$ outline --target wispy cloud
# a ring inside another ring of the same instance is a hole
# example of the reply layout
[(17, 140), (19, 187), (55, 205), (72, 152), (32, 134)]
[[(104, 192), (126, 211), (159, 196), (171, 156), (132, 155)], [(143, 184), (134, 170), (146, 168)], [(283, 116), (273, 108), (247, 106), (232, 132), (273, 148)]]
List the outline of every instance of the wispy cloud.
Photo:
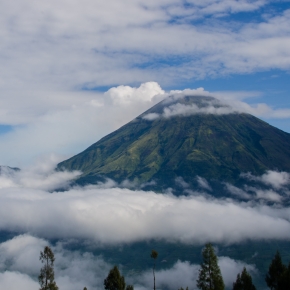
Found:
[(245, 173), (241, 174), (241, 176), (247, 179), (260, 182), (260, 183), (265, 184), (271, 186), (276, 189), (280, 189), (285, 186), (290, 184), (290, 174), (287, 172), (280, 172), (269, 170), (264, 174), (260, 176), (256, 176), (251, 174), (252, 173)]

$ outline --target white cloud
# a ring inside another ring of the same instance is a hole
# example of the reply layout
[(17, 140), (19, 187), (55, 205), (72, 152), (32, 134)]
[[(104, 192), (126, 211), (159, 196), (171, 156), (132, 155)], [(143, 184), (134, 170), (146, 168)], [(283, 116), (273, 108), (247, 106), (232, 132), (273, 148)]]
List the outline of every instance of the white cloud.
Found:
[[(250, 72), (263, 69), (280, 68), (289, 69), (289, 11), (265, 19), (263, 23), (240, 23), (236, 25), (219, 17), (243, 11), (254, 11), (267, 4), (269, 1), (227, 1), (190, 1), (191, 7), (178, 0), (138, 1), (127, 0), (121, 2), (114, 0), (97, 2), (90, 0), (83, 1), (73, 0), (69, 8), (65, 0), (36, 4), (28, 0), (15, 0), (14, 4), (1, 3), (0, 33), (2, 46), (0, 78), (1, 95), (8, 101), (7, 93), (14, 96), (18, 95), (17, 100), (32, 100), (28, 93), (37, 89), (41, 91), (51, 88), (65, 91), (82, 87), (92, 87), (124, 83), (124, 84), (149, 81), (153, 79), (159, 82), (170, 84), (180, 80), (218, 74), (225, 74), (235, 72)], [(181, 55), (181, 62), (162, 64), (159, 60), (166, 60)], [(43, 93), (39, 97), (44, 101), (47, 94)], [(195, 19), (204, 20), (205, 16), (207, 21), (191, 22)]]
[(212, 189), (210, 185), (209, 184), (206, 179), (199, 176), (197, 176), (197, 180), (198, 184), (200, 187), (205, 189), (209, 191), (212, 191)]
[[(64, 192), (46, 192), (43, 188), (51, 190), (63, 183), (67, 183), (67, 178), (73, 176), (59, 176), (50, 170), (48, 166), (43, 166), (42, 173), (37, 171), (22, 172), (21, 178), (6, 175), (5, 186), (1, 186), (0, 179), (0, 230), (18, 231), (22, 233), (28, 232), (43, 238), (74, 238), (110, 244), (133, 242), (151, 239), (161, 239), (172, 242), (177, 241), (184, 243), (195, 244), (204, 243), (208, 241), (217, 242), (233, 243), (248, 239), (256, 240), (263, 239), (290, 239), (290, 209), (284, 208), (268, 211), (259, 205), (247, 205), (220, 200), (216, 200), (211, 197), (202, 197), (199, 193), (188, 196), (175, 197), (171, 193), (165, 194), (120, 188), (112, 181), (94, 186), (72, 188)], [(250, 188), (255, 191), (257, 197), (276, 201), (277, 197), (270, 191), (259, 194), (259, 190)], [(10, 177), (10, 187), (7, 181)]]
[(254, 265), (250, 265), (245, 263), (241, 261), (231, 259), (228, 257), (219, 257), (218, 262), (219, 268), (220, 266), (221, 271), (224, 281), (226, 287), (230, 289), (235, 281), (236, 281), (237, 274), (241, 273), (245, 266), (248, 272), (251, 276), (256, 275), (258, 274), (256, 269)]
[(176, 184), (177, 184), (182, 187), (184, 188), (188, 188), (190, 186), (187, 182), (186, 183), (182, 177), (177, 177), (175, 180)]
[(260, 182), (273, 187), (275, 189), (280, 189), (285, 186), (290, 184), (290, 174), (287, 172), (280, 172), (269, 170), (266, 173), (261, 176), (255, 176), (250, 173), (245, 173), (241, 174), (241, 176), (250, 180), (252, 180)]
[[(175, 90), (163, 95), (167, 97), (163, 102), (164, 106), (168, 104), (164, 109), (162, 114), (153, 113), (149, 113), (143, 116), (143, 119), (151, 121), (161, 117), (168, 118), (175, 116), (188, 116), (196, 114), (208, 114), (223, 115), (237, 113), (246, 113), (267, 119), (276, 118), (290, 118), (290, 109), (274, 109), (266, 104), (264, 103), (249, 104), (241, 100), (242, 99), (260, 95), (256, 92), (213, 92), (205, 91), (203, 87), (197, 89), (186, 89), (177, 91)], [(201, 105), (192, 104), (188, 105), (180, 103), (173, 103), (185, 96), (194, 96), (205, 97)], [(207, 99), (206, 97), (212, 97), (214, 100)]]
[(35, 276), (39, 275), (39, 270), (41, 266), (39, 259), (40, 252), (47, 245), (47, 241), (26, 234), (24, 235), (17, 236), (12, 239), (7, 241), (0, 244), (0, 248), (1, 258), (0, 257), (1, 270), (6, 270), (7, 265), (9, 265), (9, 271), (20, 272), (28, 275)]
[[(21, 235), (0, 244), (0, 268), (3, 272), (0, 275), (0, 289), (19, 289), (20, 285), (22, 290), (38, 289), (37, 277), (42, 266), (39, 260), (40, 251), (48, 244), (54, 253), (55, 257), (54, 269), (56, 282), (60, 289), (71, 290), (83, 289), (85, 286), (89, 289), (99, 289), (103, 287), (103, 282), (112, 266), (101, 257), (88, 252), (83, 253), (66, 249), (61, 242), (51, 246), (48, 241), (34, 237), (30, 235)], [(178, 261), (170, 268), (156, 270), (156, 284), (159, 289), (165, 287), (171, 290), (175, 290), (181, 287), (185, 288), (187, 286), (191, 288), (195, 286), (198, 275), (199, 265), (192, 264), (187, 261)], [(251, 275), (256, 274), (256, 269), (254, 265), (248, 265), (241, 261), (235, 260), (228, 257), (219, 257), (219, 265), (226, 285), (231, 286), (237, 275), (245, 266)], [(152, 288), (152, 270), (144, 270), (144, 271), (127, 274), (125, 277), (127, 284), (133, 284), (135, 289), (139, 290)], [(122, 272), (122, 264), (120, 268)]]
[(240, 198), (249, 200), (254, 198), (256, 197), (239, 188), (232, 185), (233, 184), (226, 183), (225, 186), (228, 191), (232, 194)]
[[(128, 87), (121, 86), (112, 88), (103, 94), (83, 93), (84, 100), (73, 103), (68, 102), (65, 108), (57, 104), (38, 116), (29, 115), (30, 121), (21, 125), (17, 127), (12, 131), (6, 134), (0, 136), (0, 156), (2, 165), (18, 166), (19, 167), (31, 163), (33, 159), (40, 155), (54, 153), (66, 155), (66, 156), (79, 152), (131, 120), (161, 100), (164, 92), (157, 83), (154, 82), (142, 83), (139, 87)], [(10, 111), (9, 114), (11, 118), (16, 114), (22, 114), (18, 111), (16, 112)], [(24, 114), (27, 113), (24, 106)]]
[[(200, 265), (192, 264), (186, 261), (177, 261), (172, 268), (156, 271), (156, 287), (162, 289), (164, 288), (169, 289), (178, 289), (182, 286), (185, 290), (188, 285), (189, 289), (195, 288), (199, 273)], [(257, 271), (254, 265), (250, 265), (238, 260), (234, 260), (228, 257), (218, 257), (218, 264), (221, 270), (224, 281), (227, 288), (231, 288), (233, 283), (236, 279), (237, 274), (242, 272), (243, 268), (246, 267), (248, 272), (252, 275), (257, 275)], [(137, 277), (133, 281), (138, 283), (142, 282), (142, 286), (148, 289), (152, 288), (152, 271), (148, 271)], [(139, 289), (138, 285), (137, 283), (137, 289)]]
[(6, 271), (4, 273), (0, 273), (0, 285), (1, 289), (5, 289), (18, 290), (18, 289), (29, 290), (38, 289), (38, 283), (32, 279), (32, 278), (27, 275), (16, 272), (12, 272)]
[(66, 171), (62, 171), (58, 172), (54, 171), (57, 163), (61, 161), (60, 159), (53, 155), (46, 158), (42, 158), (37, 161), (37, 163), (28, 167), (23, 170), (14, 170), (8, 167), (1, 167), (0, 176), (0, 188), (30, 188), (46, 190), (53, 190), (68, 187), (72, 180), (82, 173), (79, 171), (74, 171), (70, 172)]
[(257, 198), (263, 199), (275, 202), (279, 202), (278, 203), (282, 201), (282, 197), (277, 193), (272, 190), (261, 190), (254, 188), (248, 188), (251, 190), (255, 191)]
[(42, 265), (39, 259), (40, 251), (42, 251), (46, 245), (49, 245), (54, 253), (55, 257), (54, 269), (55, 273), (55, 280), (60, 289), (73, 289), (71, 290), (83, 289), (85, 286), (89, 289), (101, 288), (105, 277), (108, 273), (111, 266), (100, 257), (96, 257), (92, 254), (87, 252), (81, 253), (78, 251), (70, 251), (65, 249), (60, 242), (54, 246), (50, 245), (48, 241), (31, 236), (26, 234), (17, 236), (12, 239), (0, 244), (0, 251), (1, 255), (0, 262), (0, 267), (4, 272), (0, 274), (0, 289), (19, 289), (20, 285), (22, 290), (39, 289), (37, 278), (40, 272)]
[[(196, 280), (198, 276), (198, 271), (200, 267), (199, 265), (190, 264), (190, 263), (186, 261), (182, 262), (183, 261), (178, 261), (172, 266), (174, 267), (164, 270), (160, 270), (156, 271), (156, 289), (178, 289), (181, 287), (185, 288), (188, 286), (190, 289), (196, 286)], [(148, 271), (136, 278), (137, 282), (142, 282), (143, 286), (149, 289), (153, 287), (153, 280), (152, 271)], [(137, 283), (137, 290), (139, 287)]]
[(225, 188), (233, 195), (243, 199), (251, 201), (258, 200), (262, 202), (264, 201), (268, 201), (273, 202), (277, 204), (280, 204), (284, 199), (284, 197), (288, 195), (288, 189), (285, 189), (281, 192), (277, 192), (271, 189), (260, 189), (262, 188), (252, 186), (244, 185), (243, 189), (234, 186), (230, 184), (226, 183)]
[[(154, 82), (149, 82), (141, 84), (139, 88), (135, 88), (128, 86), (120, 86), (109, 89), (104, 95), (107, 97), (111, 98), (114, 105), (118, 105), (125, 106), (129, 105), (131, 103), (135, 103), (137, 106), (139, 102), (140, 103), (147, 102), (149, 105), (153, 103), (152, 100), (154, 98), (158, 100), (158, 95), (164, 95), (166, 91), (163, 91), (158, 83)], [(159, 100), (161, 100), (160, 98), (159, 96)]]

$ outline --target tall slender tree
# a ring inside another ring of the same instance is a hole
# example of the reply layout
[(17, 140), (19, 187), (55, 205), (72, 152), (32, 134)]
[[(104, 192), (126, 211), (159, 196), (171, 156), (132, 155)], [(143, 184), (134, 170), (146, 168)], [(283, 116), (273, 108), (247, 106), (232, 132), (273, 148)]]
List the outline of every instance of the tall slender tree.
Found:
[(281, 256), (279, 252), (280, 251), (277, 251), (269, 267), (269, 269), (266, 275), (265, 280), (268, 286), (271, 290), (279, 290), (279, 282), (282, 275), (286, 270), (287, 269), (285, 265), (282, 262)]
[(43, 252), (40, 252), (40, 259), (42, 263), (44, 263), (43, 267), (41, 268), (39, 278), (38, 276), (40, 286), (40, 290), (58, 290), (58, 288), (55, 281), (54, 280), (54, 262), (55, 260), (54, 255), (50, 247), (46, 246)]
[(197, 287), (202, 290), (224, 290), (225, 286), (223, 280), (220, 269), (218, 265), (218, 260), (213, 247), (209, 242), (208, 244), (206, 244), (202, 252), (203, 260), (201, 267), (199, 271), (199, 276), (197, 282)]
[(152, 289), (156, 290), (155, 281), (155, 272), (156, 260), (158, 256), (158, 252), (154, 250), (152, 250), (151, 253), (151, 258), (152, 258), (154, 259), (153, 270), (154, 284), (154, 288)]
[(245, 267), (244, 268), (241, 274), (238, 274), (237, 277), (236, 282), (233, 283), (233, 290), (256, 290), (256, 287), (253, 285), (251, 276), (247, 271)]

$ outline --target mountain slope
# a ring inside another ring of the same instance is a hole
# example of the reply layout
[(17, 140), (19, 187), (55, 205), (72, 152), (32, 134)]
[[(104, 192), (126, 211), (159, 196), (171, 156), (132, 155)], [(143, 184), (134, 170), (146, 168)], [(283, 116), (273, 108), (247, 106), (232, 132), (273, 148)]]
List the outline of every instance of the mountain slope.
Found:
[[(103, 138), (79, 154), (59, 164), (57, 169), (78, 170), (84, 172), (77, 182), (82, 183), (95, 183), (102, 175), (120, 181), (127, 179), (142, 183), (153, 179), (167, 186), (177, 177), (181, 176), (189, 183), (196, 175), (212, 180), (232, 181), (237, 179), (241, 172), (251, 172), (255, 174), (261, 174), (268, 170), (277, 170), (290, 171), (290, 135), (268, 124), (249, 114), (230, 112), (232, 113), (206, 113), (202, 110), (209, 108), (217, 110), (221, 109), (228, 110), (227, 106), (210, 97), (188, 96), (167, 101), (163, 101), (121, 128)], [(169, 116), (164, 115), (168, 107), (172, 109), (174, 105), (178, 105), (177, 109), (183, 109), (183, 114), (174, 113)], [(194, 113), (188, 113), (188, 109), (198, 110)]]

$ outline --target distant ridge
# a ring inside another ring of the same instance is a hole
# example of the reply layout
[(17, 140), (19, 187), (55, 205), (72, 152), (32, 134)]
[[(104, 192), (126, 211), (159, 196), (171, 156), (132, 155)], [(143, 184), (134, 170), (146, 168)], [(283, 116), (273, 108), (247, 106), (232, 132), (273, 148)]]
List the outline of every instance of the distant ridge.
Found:
[(84, 173), (75, 181), (80, 184), (96, 183), (102, 177), (108, 177), (120, 182), (127, 179), (138, 184), (154, 180), (161, 187), (172, 186), (175, 179), (180, 176), (187, 182), (193, 184), (197, 175), (209, 180), (228, 181), (233, 182), (237, 180), (242, 172), (250, 172), (259, 176), (267, 170), (290, 171), (290, 134), (282, 131), (249, 114), (237, 112), (227, 105), (212, 97), (196, 96), (173, 96), (159, 103), (116, 131), (106, 136), (79, 154), (58, 164), (58, 170), (80, 170)]

